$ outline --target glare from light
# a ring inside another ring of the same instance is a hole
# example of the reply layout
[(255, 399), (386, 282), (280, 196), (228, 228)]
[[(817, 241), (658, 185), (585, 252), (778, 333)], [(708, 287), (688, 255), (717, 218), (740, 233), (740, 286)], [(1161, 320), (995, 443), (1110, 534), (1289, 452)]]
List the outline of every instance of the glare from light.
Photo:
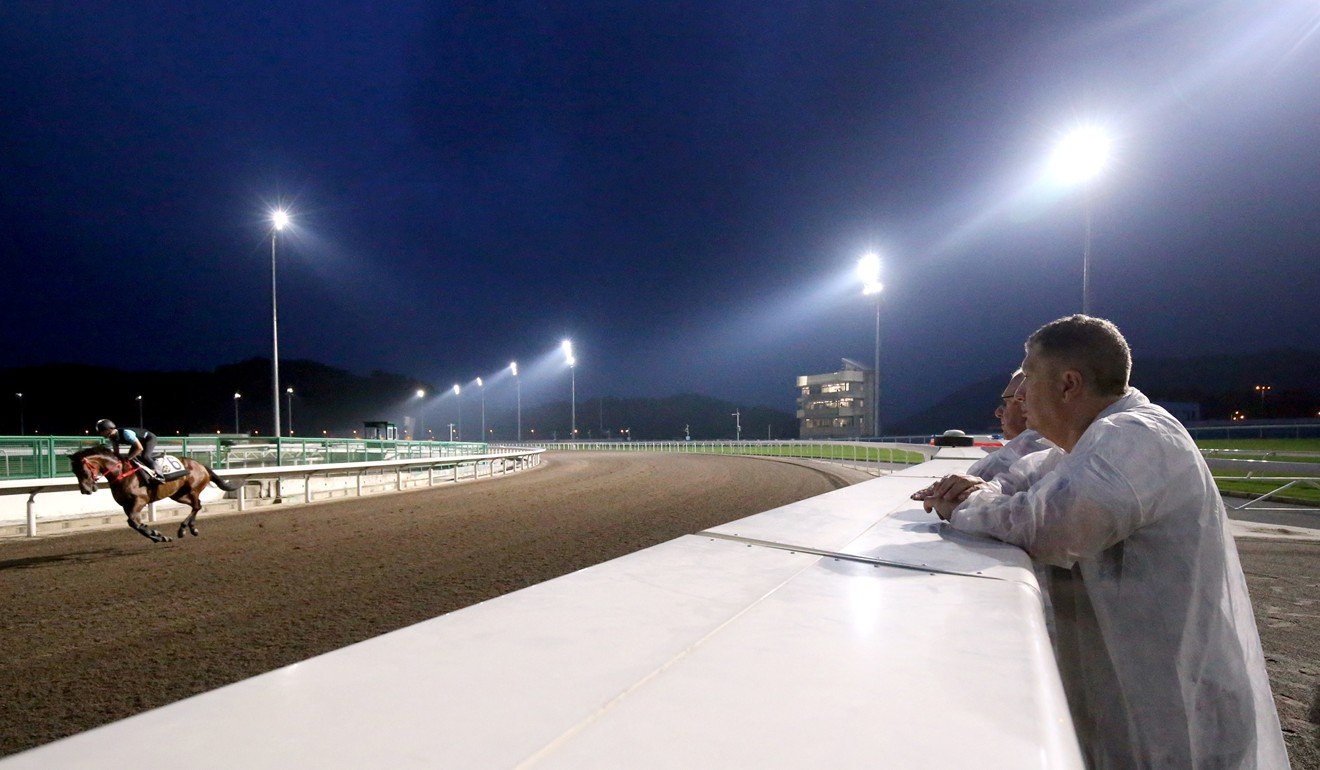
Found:
[(277, 209), (272, 212), (272, 221), (274, 226), (277, 231), (283, 230), (290, 222), (289, 214), (284, 209)]
[(233, 396), (234, 400), (241, 399), (242, 397), (241, 393), (237, 392), (235, 392)]
[(561, 342), (561, 348), (566, 356), (567, 364), (571, 367), (575, 367), (576, 360), (573, 353), (572, 340), (566, 339)]
[(863, 284), (863, 295), (877, 294), (883, 290), (883, 285), (879, 282), (881, 264), (878, 255), (872, 252), (866, 254), (858, 260), (857, 275)]
[(481, 377), (477, 377), (476, 382), (478, 386), (484, 388), (484, 383)]
[(417, 398), (421, 398), (425, 397), (425, 391), (422, 389), (417, 389), (415, 393), (415, 394)]
[(458, 384), (453, 384), (452, 391), (456, 396), (461, 394), (461, 389)]
[(1103, 130), (1095, 126), (1084, 126), (1069, 132), (1056, 146), (1050, 164), (1054, 175), (1063, 182), (1070, 183), (1084, 182), (1098, 175), (1105, 167), (1109, 159), (1111, 144), (1109, 137)]
[(518, 365), (516, 361), (510, 363), (510, 368), (514, 377), (518, 377)]

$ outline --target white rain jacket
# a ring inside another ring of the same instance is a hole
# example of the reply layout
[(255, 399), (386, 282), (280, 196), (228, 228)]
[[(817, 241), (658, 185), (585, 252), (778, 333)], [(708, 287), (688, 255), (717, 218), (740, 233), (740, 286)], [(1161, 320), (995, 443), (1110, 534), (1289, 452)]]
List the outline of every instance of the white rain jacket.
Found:
[(1035, 431), (1027, 429), (1000, 447), (975, 463), (968, 469), (967, 474), (989, 481), (1010, 468), (1016, 461), (1029, 454), (1053, 448), (1055, 446)]
[(989, 535), (1024, 548), (1036, 561), (1051, 565), (1049, 590), (1054, 611), (1056, 655), (1078, 735), (1092, 768), (1288, 768), (1288, 762), (1245, 581), (1224, 508), (1206, 464), (1182, 425), (1134, 388), (1100, 414), (1069, 454), (1059, 449), (1027, 456), (956, 508), (949, 523), (961, 531)]

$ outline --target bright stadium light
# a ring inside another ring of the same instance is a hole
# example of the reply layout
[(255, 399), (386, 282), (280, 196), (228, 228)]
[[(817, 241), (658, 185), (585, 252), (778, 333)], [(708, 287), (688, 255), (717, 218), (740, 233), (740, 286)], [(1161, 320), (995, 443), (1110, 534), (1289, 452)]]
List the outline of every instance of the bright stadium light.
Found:
[(518, 366), (516, 361), (510, 363), (510, 368), (515, 379), (517, 402), (517, 440), (521, 442), (521, 403), (520, 380), (518, 376)]
[(566, 363), (570, 367), (571, 379), (571, 425), (570, 440), (576, 439), (576, 423), (575, 366), (576, 360), (573, 353), (572, 341), (568, 339), (564, 339), (561, 344), (561, 348), (566, 356)]
[[(880, 281), (881, 263), (878, 254), (869, 251), (859, 259), (857, 266), (857, 275), (863, 285), (863, 296), (875, 296), (875, 350), (872, 392), (870, 398), (873, 416), (871, 434), (876, 437), (880, 436), (879, 404), (879, 389), (880, 371), (879, 367), (880, 351), (880, 294), (884, 288)], [(861, 433), (861, 426), (859, 426), (859, 436)]]
[(877, 294), (883, 290), (883, 286), (879, 281), (881, 265), (879, 256), (872, 252), (859, 259), (857, 267), (857, 276), (863, 284), (863, 295)]
[(460, 395), (461, 391), (460, 387), (457, 383), (452, 387), (452, 391), (456, 396)]
[(272, 230), (271, 235), (272, 342), (272, 380), (274, 431), (272, 435), (276, 443), (276, 456), (280, 457), (280, 427), (281, 423), (280, 408), (278, 325), (276, 268), (277, 260), (277, 244), (279, 232), (290, 224), (290, 215), (282, 208), (271, 211)]
[[(1094, 125), (1085, 125), (1074, 129), (1063, 137), (1056, 146), (1050, 160), (1051, 173), (1061, 183), (1069, 185), (1083, 185), (1096, 177), (1107, 165), (1111, 152), (1111, 140), (1104, 130)], [(1093, 223), (1091, 192), (1088, 184), (1083, 192), (1084, 235), (1083, 262), (1082, 313), (1089, 314), (1091, 305), (1089, 273)]]
[(426, 394), (424, 389), (416, 389), (415, 394), (416, 398), (424, 398)]
[(1095, 126), (1082, 126), (1065, 135), (1056, 146), (1050, 162), (1051, 169), (1058, 179), (1067, 183), (1077, 183), (1084, 182), (1098, 175), (1106, 165), (1110, 155), (1110, 139), (1103, 130)]

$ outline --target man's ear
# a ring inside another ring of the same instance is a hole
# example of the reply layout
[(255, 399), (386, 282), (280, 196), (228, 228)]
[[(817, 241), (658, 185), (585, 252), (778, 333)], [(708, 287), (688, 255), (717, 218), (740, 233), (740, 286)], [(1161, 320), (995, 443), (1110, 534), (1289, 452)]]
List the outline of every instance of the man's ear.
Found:
[(1073, 369), (1065, 369), (1061, 374), (1060, 379), (1061, 389), (1061, 395), (1064, 401), (1070, 401), (1082, 397), (1084, 390), (1084, 379), (1079, 370)]

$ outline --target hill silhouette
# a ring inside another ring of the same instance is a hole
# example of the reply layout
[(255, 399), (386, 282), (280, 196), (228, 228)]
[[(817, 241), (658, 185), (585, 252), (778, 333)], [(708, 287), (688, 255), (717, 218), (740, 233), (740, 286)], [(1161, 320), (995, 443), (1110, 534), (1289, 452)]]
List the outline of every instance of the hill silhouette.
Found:
[[(1291, 349), (1246, 354), (1134, 359), (1132, 384), (1154, 400), (1164, 402), (1192, 402), (1200, 404), (1203, 420), (1228, 420), (1234, 411), (1240, 411), (1249, 419), (1316, 418), (1320, 408), (1320, 353)], [(954, 428), (972, 432), (987, 432), (999, 429), (992, 413), (1009, 374), (1006, 370), (1003, 375), (968, 384), (886, 431), (895, 435), (932, 433)], [(1255, 385), (1269, 385), (1263, 410)]]
[[(269, 436), (273, 430), (269, 359), (253, 358), (210, 371), (138, 372), (73, 364), (60, 364), (0, 370), (0, 376), (12, 398), (0, 423), (0, 430), (11, 436), (20, 433), (20, 408), (23, 431), (29, 435), (81, 435), (91, 430), (96, 420), (105, 416), (124, 426), (144, 425), (161, 435), (235, 433), (234, 393), (238, 393), (238, 432)], [(294, 387), (293, 399), (281, 392), (282, 432), (287, 435), (290, 404), (295, 436), (350, 436), (368, 420), (394, 421), (403, 431), (405, 416), (415, 411), (407, 396), (418, 389), (438, 393), (433, 383), (377, 370), (364, 377), (310, 360), (281, 360), (281, 387)], [(737, 404), (694, 394), (682, 394), (663, 398), (587, 397), (576, 402), (580, 438), (683, 439), (686, 425), (694, 439), (734, 439), (736, 432), (734, 412), (739, 410), (745, 438), (793, 438), (798, 434), (794, 415), (763, 407), (739, 408)], [(524, 405), (522, 419), (524, 439), (569, 438), (571, 405), (566, 401)], [(514, 409), (487, 405), (487, 426), (493, 429), (488, 439), (507, 441), (515, 439), (517, 418)], [(422, 420), (418, 437), (448, 438), (448, 415), (432, 414)], [(475, 403), (465, 401), (465, 437), (476, 441), (480, 432)], [(140, 420), (138, 395), (142, 396)]]

